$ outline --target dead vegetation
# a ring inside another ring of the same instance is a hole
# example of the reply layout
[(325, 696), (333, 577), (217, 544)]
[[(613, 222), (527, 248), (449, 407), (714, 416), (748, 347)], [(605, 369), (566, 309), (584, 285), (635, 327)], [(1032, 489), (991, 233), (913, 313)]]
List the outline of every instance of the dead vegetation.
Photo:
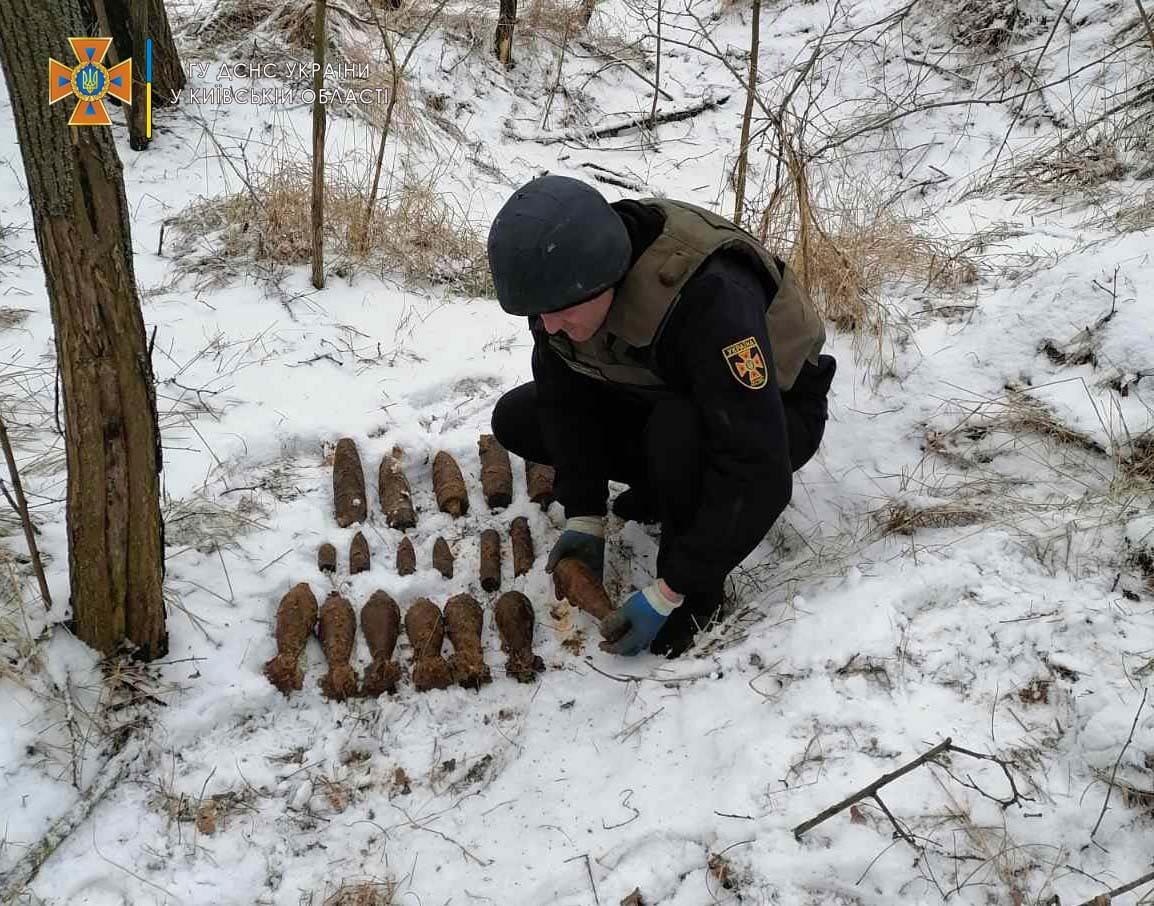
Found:
[(12, 307), (0, 307), (0, 331), (10, 330), (23, 324), (28, 318), (32, 314), (32, 310), (28, 309)]
[[(781, 249), (825, 316), (842, 330), (883, 330), (887, 320), (878, 300), (884, 285), (905, 281), (948, 292), (976, 283), (980, 273), (978, 259), (948, 240), (919, 233), (915, 221), (882, 204), (880, 198), (871, 200), (799, 198), (794, 187), (775, 198), (762, 217), (762, 237), (770, 248)], [(803, 227), (803, 218), (811, 222)]]
[(1132, 480), (1154, 486), (1154, 430), (1149, 430), (1136, 437), (1131, 441), (1129, 451), (1120, 458), (1120, 465), (1124, 475)]
[(1039, 34), (1049, 25), (1051, 15), (1043, 5), (1029, 0), (965, 0), (960, 3), (935, 4), (944, 15), (952, 37), (960, 46), (988, 54), (1003, 50), (1011, 45)]
[(341, 882), (333, 889), (327, 886), (319, 895), (322, 899), (317, 899), (317, 895), (310, 893), (303, 896), (300, 901), (301, 906), (390, 906), (395, 903), (399, 885), (391, 880), (380, 881), (374, 880), (346, 880)]
[[(435, 178), (420, 178), (408, 167), (398, 182), (384, 192), (366, 236), (362, 242), (366, 195), (363, 187), (336, 167), (330, 167), (326, 189), (325, 241), (336, 273), (348, 275), (360, 267), (384, 277), (397, 271), (412, 283), (447, 285), (470, 296), (492, 293), (485, 246), (477, 227), (435, 188)], [(244, 274), (263, 274), (269, 267), (303, 265), (311, 261), (310, 207), (311, 199), (311, 169), (305, 160), (281, 159), (266, 173), (252, 177), (251, 184), (229, 194), (197, 202), (169, 221), (178, 238), (173, 250), (178, 272), (194, 278), (200, 287), (220, 286)]]
[(880, 532), (884, 536), (897, 534), (911, 536), (920, 529), (931, 529), (969, 526), (982, 523), (990, 519), (990, 514), (986, 509), (959, 501), (947, 501), (917, 505), (906, 502), (895, 502), (887, 505), (874, 514), (880, 526)]

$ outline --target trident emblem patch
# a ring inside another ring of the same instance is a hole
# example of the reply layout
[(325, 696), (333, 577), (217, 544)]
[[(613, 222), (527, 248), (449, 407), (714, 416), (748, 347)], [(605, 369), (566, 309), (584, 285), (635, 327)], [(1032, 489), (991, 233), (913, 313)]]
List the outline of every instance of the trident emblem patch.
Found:
[(78, 64), (71, 68), (54, 59), (49, 59), (49, 105), (54, 104), (70, 96), (77, 97), (77, 103), (69, 121), (69, 126), (89, 126), (112, 125), (104, 102), (106, 96), (114, 97), (127, 104), (132, 104), (132, 62), (129, 58), (108, 70), (102, 63), (112, 43), (112, 38), (73, 38), (68, 39)]
[(753, 336), (736, 343), (723, 347), (722, 353), (734, 377), (741, 385), (754, 390), (762, 389), (767, 383), (768, 378), (765, 360), (757, 340)]

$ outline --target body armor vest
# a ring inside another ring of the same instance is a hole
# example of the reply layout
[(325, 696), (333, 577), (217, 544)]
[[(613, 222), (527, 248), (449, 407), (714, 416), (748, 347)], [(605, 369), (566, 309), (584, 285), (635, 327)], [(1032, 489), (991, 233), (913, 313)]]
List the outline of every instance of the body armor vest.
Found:
[(804, 289), (796, 281), (791, 269), (768, 251), (751, 235), (725, 218), (685, 202), (648, 198), (639, 201), (660, 210), (665, 217), (664, 229), (630, 269), (616, 291), (605, 322), (591, 339), (577, 344), (560, 332), (549, 337), (550, 345), (574, 371), (611, 383), (630, 386), (640, 391), (660, 393), (669, 389), (656, 370), (655, 352), (662, 333), (684, 287), (712, 254), (723, 249), (744, 252), (766, 287), (766, 325), (777, 382), (782, 393), (792, 386), (807, 359), (815, 365), (825, 339), (825, 326)]

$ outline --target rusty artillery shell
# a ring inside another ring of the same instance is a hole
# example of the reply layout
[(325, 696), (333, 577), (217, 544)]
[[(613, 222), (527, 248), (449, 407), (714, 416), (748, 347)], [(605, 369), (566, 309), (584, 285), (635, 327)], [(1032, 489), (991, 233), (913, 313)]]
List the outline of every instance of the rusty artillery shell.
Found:
[(398, 547), (396, 555), (396, 568), (398, 575), (404, 576), (413, 574), (416, 570), (416, 554), (411, 539), (406, 536), (403, 538)]
[(415, 688), (419, 691), (448, 688), (453, 682), (452, 672), (441, 654), (445, 628), (443, 617), (438, 607), (426, 598), (419, 598), (405, 613), (405, 629), (412, 645), (413, 657), (412, 677)]
[(443, 537), (437, 537), (433, 548), (432, 557), (433, 566), (441, 573), (444, 578), (451, 579), (454, 573), (454, 556), (448, 544)]
[(535, 554), (533, 541), (527, 517), (518, 517), (513, 520), (510, 530), (510, 534), (515, 576), (520, 576), (529, 572), (534, 564)]
[(495, 529), (486, 529), (481, 534), (480, 545), (479, 574), (482, 588), (489, 593), (501, 588), (501, 562), (500, 535)]
[(361, 630), (373, 658), (363, 677), (362, 694), (370, 698), (395, 691), (401, 675), (400, 667), (392, 659), (399, 633), (401, 617), (398, 605), (386, 592), (378, 590), (372, 594), (360, 613)]
[(337, 445), (334, 458), (333, 473), (333, 485), (336, 519), (339, 526), (345, 527), (357, 522), (363, 522), (367, 515), (367, 503), (364, 475), (358, 451), (353, 440), (349, 438), (341, 438)]
[(508, 506), (512, 500), (513, 479), (509, 454), (492, 434), (481, 434), (478, 443), (483, 494), (490, 509)]
[(460, 594), (453, 597), (445, 604), (444, 615), (448, 633), (455, 652), (447, 660), (455, 681), (464, 688), (477, 688), (491, 681), (491, 672), (484, 662), (481, 642), (484, 618), (482, 606), (470, 594)]
[(528, 683), (535, 681), (537, 673), (544, 670), (544, 664), (540, 657), (533, 654), (532, 646), (535, 618), (531, 603), (525, 595), (517, 591), (508, 591), (500, 597), (494, 610), (494, 618), (502, 644), (502, 649), (507, 655), (506, 673), (520, 682)]
[(468, 499), (466, 487), (462, 473), (455, 459), (448, 452), (440, 451), (435, 456), (433, 466), (433, 483), (439, 509), (456, 518), (466, 514), (468, 510)]
[(378, 489), (381, 508), (390, 527), (403, 531), (416, 525), (416, 514), (412, 501), (411, 488), (402, 466), (402, 450), (395, 446), (392, 453), (382, 458), (378, 473)]
[(569, 603), (600, 621), (615, 609), (602, 584), (582, 561), (572, 558), (563, 558), (554, 566), (553, 575), (555, 595), (557, 599), (567, 598)]
[(538, 504), (544, 509), (550, 505), (554, 499), (553, 487), (554, 477), (554, 470), (552, 466), (544, 465), (526, 461), (526, 481), (528, 493), (531, 501)]
[(318, 569), (322, 572), (331, 574), (336, 572), (337, 564), (337, 553), (334, 545), (326, 542), (320, 545), (317, 556)]
[(318, 632), (329, 669), (320, 682), (322, 693), (326, 698), (341, 701), (358, 694), (358, 681), (350, 662), (355, 643), (356, 617), (349, 601), (334, 591), (330, 593), (320, 609), (319, 628)]
[(362, 532), (357, 532), (350, 545), (349, 558), (349, 572), (351, 576), (369, 570), (371, 565), (371, 555), (367, 540)]
[(303, 683), (303, 673), (299, 665), (299, 659), (306, 646), (309, 636), (313, 634), (317, 619), (318, 608), (315, 596), (307, 583), (298, 583), (282, 599), (278, 607), (275, 632), (278, 653), (265, 664), (264, 674), (276, 688), (287, 696), (291, 690), (301, 690)]

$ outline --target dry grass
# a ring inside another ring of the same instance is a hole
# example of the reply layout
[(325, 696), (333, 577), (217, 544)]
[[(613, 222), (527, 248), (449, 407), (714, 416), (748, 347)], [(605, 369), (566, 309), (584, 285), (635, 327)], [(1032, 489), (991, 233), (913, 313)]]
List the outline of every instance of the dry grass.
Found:
[(360, 882), (342, 882), (337, 889), (323, 900), (321, 906), (389, 906), (394, 903), (398, 885), (391, 881), (362, 881)]
[(892, 502), (873, 514), (879, 523), (881, 535), (913, 535), (917, 530), (969, 526), (987, 521), (990, 517), (989, 511), (963, 502), (945, 502), (916, 507), (907, 502)]
[(260, 520), (269, 514), (252, 497), (245, 495), (235, 508), (204, 496), (164, 500), (162, 507), (166, 545), (170, 547), (192, 548), (209, 553), (229, 546), (244, 532), (268, 528)]
[(1124, 232), (1133, 232), (1142, 231), (1154, 228), (1154, 189), (1149, 189), (1144, 193), (1136, 196), (1128, 195), (1114, 212), (1102, 221), (1093, 225), (1112, 226)]
[(1044, 7), (1029, 0), (964, 0), (960, 3), (949, 3), (946, 8), (950, 29), (958, 43), (969, 48), (992, 53), (1039, 32), (1045, 26)]
[(781, 249), (827, 319), (844, 331), (882, 332), (888, 319), (877, 298), (885, 284), (911, 280), (946, 292), (977, 282), (979, 274), (978, 264), (967, 247), (919, 233), (915, 222), (883, 202), (876, 193), (861, 192), (852, 197), (842, 193), (815, 193), (805, 177), (793, 180), (771, 199), (762, 216), (760, 237), (770, 248)]
[(0, 307), (0, 331), (12, 329), (19, 326), (25, 322), (32, 313), (32, 310), (28, 309), (8, 307)]
[(1148, 430), (1132, 440), (1128, 454), (1120, 458), (1121, 471), (1130, 479), (1154, 486), (1154, 430)]
[(1105, 455), (1106, 451), (1100, 443), (1088, 435), (1062, 422), (1050, 406), (1022, 391), (1010, 391), (1006, 398), (994, 404), (995, 410), (1000, 410), (991, 423), (991, 427), (999, 427), (1012, 433), (1032, 433), (1044, 436), (1058, 444), (1071, 446), (1093, 454)]
[[(419, 178), (407, 167), (396, 185), (385, 187), (366, 238), (362, 241), (366, 192), (336, 164), (327, 171), (325, 229), (326, 248), (336, 272), (346, 274), (361, 266), (383, 276), (399, 272), (412, 283), (447, 285), (465, 294), (482, 295), (492, 293), (485, 244), (477, 227), (444, 196), (437, 192), (435, 177)], [(248, 188), (193, 204), (170, 222), (179, 235), (173, 252), (183, 273), (202, 275), (218, 270), (225, 282), (238, 271), (261, 270), (260, 265), (306, 265), (311, 259), (311, 169), (304, 160), (279, 160), (270, 172), (256, 177)]]

